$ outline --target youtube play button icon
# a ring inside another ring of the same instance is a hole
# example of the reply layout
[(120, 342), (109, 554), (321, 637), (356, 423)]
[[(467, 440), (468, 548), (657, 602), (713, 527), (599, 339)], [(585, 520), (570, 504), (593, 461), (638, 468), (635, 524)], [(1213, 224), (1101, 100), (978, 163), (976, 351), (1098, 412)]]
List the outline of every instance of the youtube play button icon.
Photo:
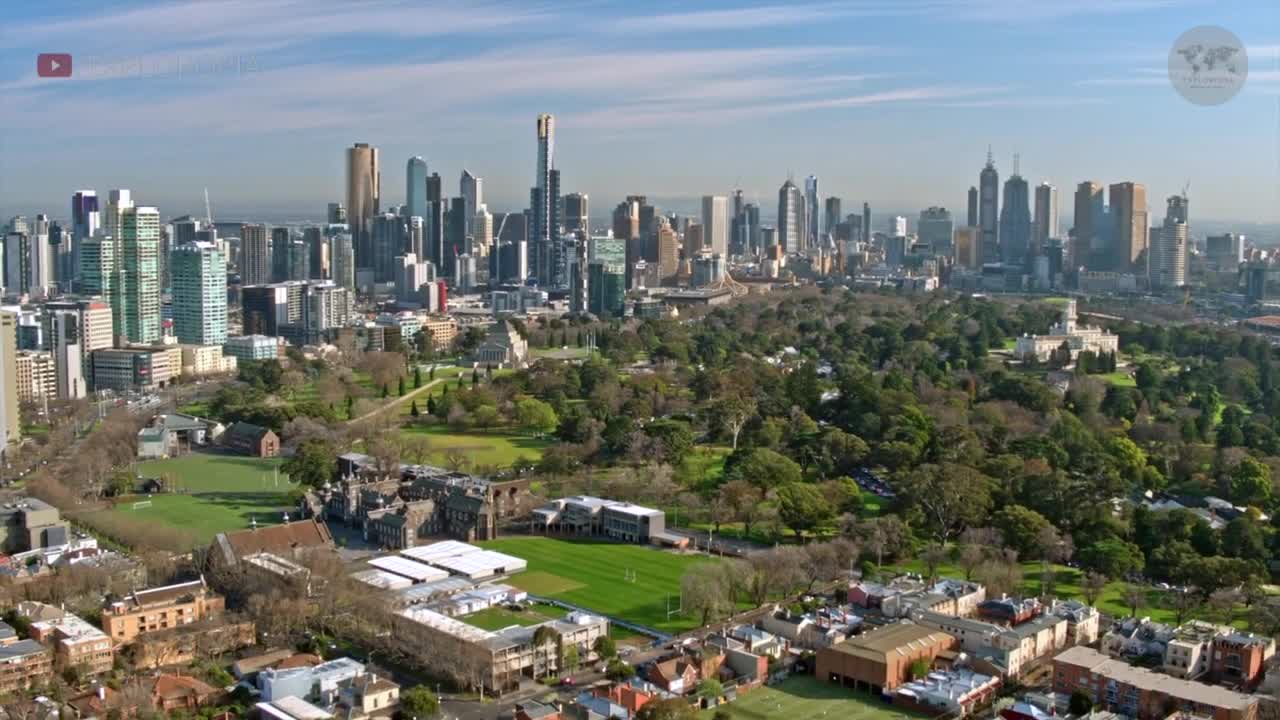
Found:
[(37, 57), (37, 73), (39, 77), (50, 78), (61, 78), (72, 77), (72, 56), (67, 53), (40, 53)]

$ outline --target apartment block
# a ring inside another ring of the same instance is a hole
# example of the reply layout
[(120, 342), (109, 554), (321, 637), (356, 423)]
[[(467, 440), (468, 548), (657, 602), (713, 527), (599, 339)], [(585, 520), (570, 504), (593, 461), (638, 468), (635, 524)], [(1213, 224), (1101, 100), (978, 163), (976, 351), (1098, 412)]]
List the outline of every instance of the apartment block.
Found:
[(56, 666), (60, 668), (75, 668), (87, 675), (99, 675), (112, 670), (114, 656), (111, 639), (101, 630), (79, 617), (54, 606), (32, 601), (26, 601), (18, 604), (15, 614), (30, 620), (30, 638), (52, 648)]
[(103, 628), (116, 644), (128, 644), (140, 635), (188, 625), (221, 614), (225, 608), (224, 598), (208, 589), (203, 579), (135, 592), (123, 599), (108, 602), (103, 611), (102, 620)]
[[(52, 677), (53, 663), (53, 655), (50, 649), (33, 640), (16, 640), (0, 644), (0, 695), (20, 692), (47, 684)], [(5, 623), (0, 630), (12, 637), (13, 629)]]
[(1064, 651), (1053, 659), (1053, 690), (1066, 696), (1078, 691), (1090, 698), (1096, 709), (1107, 710), (1140, 720), (1163, 720), (1175, 711), (1215, 720), (1255, 720), (1258, 716), (1258, 701), (1253, 697), (1225, 688), (1173, 677), (1169, 675), (1134, 666), (1087, 647), (1077, 646)]

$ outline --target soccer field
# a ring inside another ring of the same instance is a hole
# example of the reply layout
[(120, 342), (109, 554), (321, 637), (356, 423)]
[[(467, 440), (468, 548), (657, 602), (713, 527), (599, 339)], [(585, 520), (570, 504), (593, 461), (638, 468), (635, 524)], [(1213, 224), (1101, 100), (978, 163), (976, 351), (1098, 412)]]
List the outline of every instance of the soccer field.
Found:
[[(248, 528), (253, 519), (259, 526), (281, 523), (288, 500), (287, 495), (294, 487), (285, 474), (275, 472), (281, 461), (277, 458), (263, 459), (221, 454), (193, 453), (179, 458), (139, 463), (137, 472), (145, 478), (168, 476), (172, 479), (178, 492), (127, 498), (110, 510), (101, 511), (132, 522), (161, 524), (182, 530), (197, 543), (207, 543), (220, 531)], [(150, 505), (134, 506), (149, 501)]]
[(570, 602), (606, 614), (673, 633), (691, 629), (697, 625), (697, 618), (673, 614), (668, 620), (667, 607), (679, 608), (680, 579), (686, 569), (695, 563), (711, 561), (706, 556), (677, 554), (646, 546), (523, 536), (478, 543), (484, 547), (525, 559), (528, 563), (527, 571), (513, 576), (508, 582), (531, 593)]
[[(919, 720), (925, 716), (898, 710), (874, 697), (835, 685), (820, 682), (811, 676), (795, 676), (776, 686), (756, 688), (732, 703), (722, 706), (737, 720), (776, 720), (781, 717), (790, 720)], [(709, 710), (702, 712), (703, 718), (711, 718), (715, 711)]]

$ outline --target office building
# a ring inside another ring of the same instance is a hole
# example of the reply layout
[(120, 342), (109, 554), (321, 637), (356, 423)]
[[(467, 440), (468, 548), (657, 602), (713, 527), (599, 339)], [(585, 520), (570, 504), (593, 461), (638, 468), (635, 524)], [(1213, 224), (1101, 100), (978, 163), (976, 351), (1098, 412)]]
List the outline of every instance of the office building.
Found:
[(487, 259), (493, 248), (494, 242), (494, 235), (493, 216), (483, 205), (476, 213), (472, 220), (472, 231), (468, 251), (471, 255)]
[(981, 238), (979, 229), (974, 226), (955, 228), (953, 236), (956, 265), (973, 270), (980, 270), (982, 265), (981, 250)]
[(302, 238), (309, 257), (308, 264), (309, 275), (307, 279), (329, 279), (331, 275), (330, 249), (328, 239), (319, 227), (312, 226), (304, 228)]
[[(74, 310), (60, 310), (46, 306), (43, 318), (45, 334), (53, 362), (55, 396), (60, 399), (76, 399), (86, 397), (87, 385), (83, 363), (85, 356), (83, 351), (79, 313)], [(108, 343), (111, 338), (108, 331)]]
[(612, 236), (623, 243), (626, 284), (628, 288), (636, 288), (635, 268), (637, 263), (646, 260), (646, 242), (640, 232), (639, 201), (630, 198), (616, 205), (612, 217)]
[(272, 262), (271, 243), (266, 224), (243, 224), (241, 228), (240, 263), (241, 285), (255, 285), (272, 281)]
[(326, 214), (327, 224), (347, 224), (347, 215), (345, 206), (339, 202), (332, 202), (328, 204)]
[(999, 204), (999, 176), (989, 150), (986, 164), (979, 175), (979, 202), (978, 225), (981, 235), (981, 258), (983, 264), (1000, 262), (1001, 258), (998, 232)]
[(564, 196), (564, 211), (565, 233), (580, 231), (590, 233), (589, 220), (589, 196), (584, 193), (569, 193)]
[(1156, 245), (1151, 251), (1151, 283), (1154, 288), (1165, 289), (1179, 288), (1186, 285), (1186, 276), (1188, 241), (1188, 203), (1185, 195), (1175, 195), (1168, 198), (1166, 215), (1162, 226), (1153, 234)]
[(590, 263), (587, 283), (589, 312), (601, 318), (612, 317), (618, 318), (623, 315), (625, 303), (625, 267), (620, 264), (599, 260)]
[(440, 267), (442, 274), (450, 278), (455, 275), (456, 261), (457, 257), (468, 252), (466, 204), (465, 198), (458, 197), (450, 199), (448, 212), (445, 218), (445, 244), (444, 253)]
[(1113, 225), (1112, 246), (1115, 254), (1112, 266), (1113, 271), (1124, 273), (1133, 271), (1140, 257), (1147, 250), (1149, 222), (1145, 186), (1132, 182), (1123, 182), (1110, 185), (1109, 191), (1110, 212)]
[(161, 332), (159, 272), (160, 226), (158, 209), (151, 207), (127, 207), (120, 212), (119, 221), (120, 287), (116, 294), (118, 305), (115, 331), (126, 343), (153, 343), (160, 340)]
[(482, 178), (476, 176), (465, 169), (461, 172), (460, 183), (460, 195), (463, 201), (464, 235), (470, 236), (474, 234), (473, 227), (474, 217), (484, 204), (483, 193), (483, 183)]
[(422, 304), (421, 286), (435, 281), (435, 269), (429, 262), (421, 261), (414, 253), (409, 253), (396, 258), (397, 264), (397, 272), (395, 281), (397, 302), (408, 304)]
[[(803, 198), (800, 191), (789, 178), (779, 189), (777, 217), (777, 242), (782, 248), (783, 253), (793, 252), (799, 249), (801, 240), (800, 231), (801, 218), (804, 212)], [(690, 249), (686, 248), (686, 254)]]
[(289, 280), (289, 246), (293, 238), (292, 229), (285, 227), (276, 227), (271, 229), (270, 236), (270, 282), (281, 282)]
[(245, 334), (257, 334), (283, 337), (295, 345), (315, 344), (322, 342), (350, 320), (354, 305), (354, 292), (333, 282), (317, 281), (290, 281), (289, 282), (242, 287), (243, 326)]
[(222, 347), (225, 356), (233, 358), (240, 362), (265, 360), (278, 358), (281, 354), (281, 345), (278, 338), (261, 335), (247, 335), (243, 336), (229, 337)]
[(887, 230), (887, 234), (893, 236), (906, 237), (908, 227), (906, 218), (902, 216), (896, 216), (891, 218)]
[(588, 312), (588, 254), (590, 242), (586, 231), (576, 231), (572, 233), (567, 233), (567, 242), (571, 242), (573, 247), (573, 261), (570, 273), (570, 284), (569, 303), (570, 313), (581, 314)]
[(180, 343), (196, 345), (222, 345), (227, 337), (227, 297), (226, 262), (222, 252), (215, 244), (193, 242), (175, 248), (171, 255), (172, 281), (172, 301), (174, 332)]
[(16, 313), (0, 310), (0, 451), (21, 439), (21, 422), (17, 392), (17, 331), (18, 317)]
[(814, 175), (806, 177), (804, 190), (805, 198), (805, 218), (806, 236), (804, 240), (804, 246), (806, 250), (818, 247), (822, 232), (820, 211), (821, 203), (818, 178)]
[(80, 253), (80, 245), (99, 231), (100, 219), (98, 198), (95, 191), (86, 189), (75, 192), (72, 197), (71, 204), (72, 234), (71, 267), (74, 272), (78, 272), (81, 266)]
[(1068, 248), (1068, 264), (1072, 269), (1085, 266), (1095, 269), (1108, 269), (1095, 263), (1095, 257), (1101, 258), (1107, 254), (1106, 238), (1103, 232), (1102, 224), (1105, 218), (1105, 207), (1102, 184), (1091, 181), (1078, 183), (1074, 196), (1073, 211), (1073, 228), (1070, 246)]
[(1000, 216), (999, 238), (1002, 260), (1009, 265), (1019, 267), (1026, 265), (1031, 241), (1032, 224), (1029, 204), (1030, 200), (1028, 183), (1018, 172), (1017, 155), (1015, 159), (1013, 174), (1004, 183), (1004, 193)]
[(837, 226), (842, 222), (842, 201), (840, 197), (831, 196), (826, 199), (824, 206), (823, 235), (833, 235)]
[(1211, 235), (1206, 238), (1206, 259), (1211, 268), (1223, 271), (1233, 271), (1238, 269), (1240, 263), (1244, 262), (1245, 236), (1230, 232), (1219, 235)]
[(522, 284), (528, 279), (528, 224), (529, 216), (523, 213), (498, 213), (493, 217), (495, 250), (490, 256), (491, 267), (490, 276), (490, 283), (507, 282)]
[[(400, 214), (388, 212), (376, 215), (372, 220), (370, 254), (367, 261), (360, 260), (359, 251), (357, 246), (357, 267), (361, 269), (372, 269), (374, 281), (378, 283), (395, 282), (395, 258), (403, 254), (406, 244), (407, 228), (405, 220)], [(360, 264), (366, 261), (367, 265)]]
[[(727, 198), (723, 196), (703, 196), (702, 201), (703, 248), (723, 257), (728, 257), (728, 211)], [(816, 187), (816, 178), (812, 178), (814, 182)]]
[(918, 240), (927, 246), (932, 253), (939, 256), (950, 256), (952, 252), (952, 245), (954, 226), (951, 214), (946, 208), (934, 206), (921, 211), (917, 226), (917, 232)]
[(979, 217), (979, 194), (978, 190), (975, 186), (971, 186), (968, 191), (967, 196), (967, 226), (972, 227), (978, 227)]
[(346, 201), (347, 221), (353, 237), (357, 268), (372, 268), (374, 260), (373, 245), (373, 220), (380, 211), (380, 177), (378, 149), (366, 143), (357, 143), (347, 150)]
[(869, 243), (872, 238), (871, 222), (872, 224), (872, 214), (869, 204), (864, 202), (862, 209), (862, 230), (861, 241)]
[(425, 159), (419, 156), (414, 156), (408, 160), (406, 168), (406, 200), (405, 205), (402, 209), (405, 216), (410, 217), (416, 216), (425, 218), (427, 213), (427, 182), (428, 168)]
[(1034, 205), (1032, 243), (1031, 252), (1036, 255), (1047, 245), (1050, 238), (1059, 238), (1059, 222), (1058, 195), (1056, 187), (1046, 182), (1042, 183), (1036, 186), (1034, 193)]

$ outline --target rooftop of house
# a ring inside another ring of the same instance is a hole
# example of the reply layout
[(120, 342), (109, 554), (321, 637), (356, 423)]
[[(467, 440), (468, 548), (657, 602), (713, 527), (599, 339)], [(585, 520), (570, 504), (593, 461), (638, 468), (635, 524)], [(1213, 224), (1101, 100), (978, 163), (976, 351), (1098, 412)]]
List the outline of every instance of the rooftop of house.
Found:
[(215, 544), (222, 552), (225, 560), (232, 562), (239, 558), (259, 553), (288, 554), (297, 549), (309, 549), (333, 546), (333, 540), (327, 526), (316, 518), (307, 519), (270, 526), (217, 534)]
[(108, 607), (115, 612), (131, 612), (147, 608), (192, 601), (197, 596), (205, 593), (207, 589), (203, 578), (196, 580), (143, 590), (134, 591), (124, 599), (108, 603)]
[(897, 694), (920, 698), (944, 698), (954, 700), (960, 700), (974, 692), (991, 686), (999, 678), (966, 670), (931, 672), (925, 677), (905, 684), (898, 688)]
[(0, 646), (0, 663), (20, 659), (37, 654), (47, 652), (47, 648), (36, 641), (25, 639), (6, 645)]
[(155, 678), (152, 687), (152, 695), (163, 700), (172, 700), (191, 697), (198, 699), (203, 699), (217, 692), (217, 689), (191, 676), (171, 674), (162, 674)]
[(554, 706), (531, 700), (522, 703), (517, 706), (517, 710), (533, 720), (560, 714), (558, 710)]
[(1076, 646), (1066, 650), (1054, 658), (1055, 665), (1068, 664), (1086, 669), (1097, 675), (1144, 690), (1159, 692), (1176, 699), (1218, 707), (1244, 710), (1257, 701), (1249, 696), (1221, 687), (1178, 678), (1131, 665), (1123, 660), (1117, 660), (1088, 647)]

